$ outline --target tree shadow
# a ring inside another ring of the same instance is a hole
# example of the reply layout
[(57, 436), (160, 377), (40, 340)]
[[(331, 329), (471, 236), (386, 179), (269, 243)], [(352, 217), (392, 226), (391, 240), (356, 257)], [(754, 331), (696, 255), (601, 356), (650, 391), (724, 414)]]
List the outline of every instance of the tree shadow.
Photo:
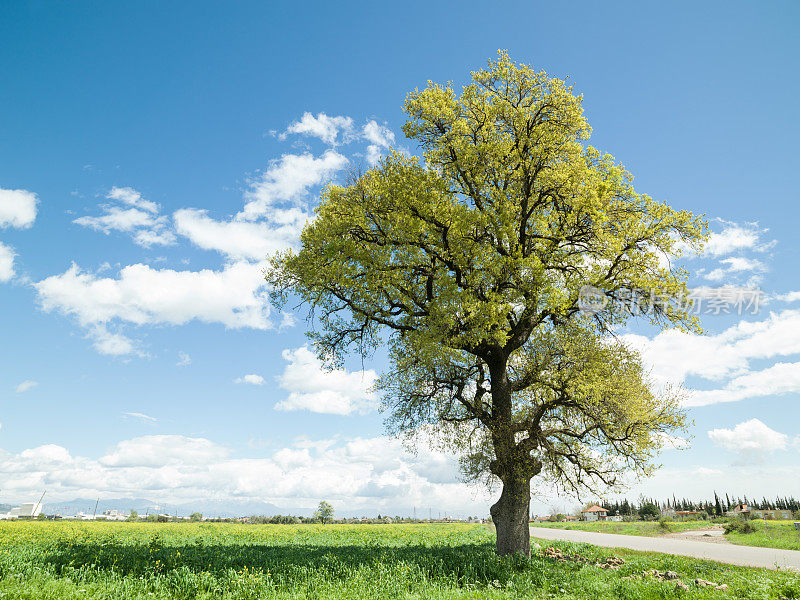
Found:
[(505, 579), (514, 572), (526, 569), (526, 561), (496, 556), (493, 543), (434, 546), (419, 545), (387, 546), (376, 544), (359, 545), (261, 544), (209, 544), (205, 543), (173, 544), (154, 539), (150, 543), (135, 545), (110, 542), (64, 542), (53, 545), (42, 554), (41, 559), (58, 573), (89, 566), (94, 569), (111, 570), (122, 575), (143, 575), (149, 573), (162, 573), (181, 568), (197, 571), (216, 572), (250, 570), (269, 572), (274, 580), (288, 580), (313, 571), (332, 579), (345, 579), (359, 568), (402, 563), (426, 577), (461, 582), (486, 582)]

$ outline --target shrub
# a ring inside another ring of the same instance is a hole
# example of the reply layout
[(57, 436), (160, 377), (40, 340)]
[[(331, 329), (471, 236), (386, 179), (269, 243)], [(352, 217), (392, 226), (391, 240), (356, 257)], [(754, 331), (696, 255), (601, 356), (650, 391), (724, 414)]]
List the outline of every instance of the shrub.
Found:
[(725, 527), (725, 534), (734, 533), (748, 534), (756, 532), (756, 527), (749, 521), (741, 519), (733, 519), (727, 523)]

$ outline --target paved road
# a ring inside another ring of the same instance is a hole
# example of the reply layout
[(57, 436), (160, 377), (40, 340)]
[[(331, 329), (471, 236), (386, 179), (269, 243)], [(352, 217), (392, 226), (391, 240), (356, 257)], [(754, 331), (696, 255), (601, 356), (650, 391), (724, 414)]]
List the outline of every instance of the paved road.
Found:
[(775, 569), (779, 567), (800, 571), (800, 551), (785, 550), (714, 543), (701, 541), (655, 537), (644, 537), (535, 527), (531, 529), (531, 536), (537, 539), (582, 542), (604, 547), (629, 549), (641, 551), (658, 552), (704, 559), (730, 564)]

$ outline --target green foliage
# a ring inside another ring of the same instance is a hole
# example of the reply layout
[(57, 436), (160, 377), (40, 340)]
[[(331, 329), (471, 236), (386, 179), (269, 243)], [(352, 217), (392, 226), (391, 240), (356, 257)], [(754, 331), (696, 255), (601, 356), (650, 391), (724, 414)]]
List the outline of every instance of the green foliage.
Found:
[[(391, 367), (379, 383), (396, 432), (428, 432), (426, 440), (461, 450), (465, 475), (475, 478), (494, 476), (516, 484), (513, 501), (527, 503), (524, 486), (538, 473), (569, 490), (613, 486), (624, 468), (648, 475), (667, 432), (686, 425), (676, 392), (652, 393), (638, 354), (605, 335), (636, 312), (655, 325), (698, 329), (698, 322), (677, 299), (686, 294), (686, 273), (672, 268), (664, 259), (701, 248), (707, 227), (702, 219), (635, 191), (626, 168), (588, 144), (590, 128), (583, 115), (582, 100), (562, 81), (514, 62), (503, 52), (483, 70), (477, 71), (460, 93), (434, 83), (407, 96), (405, 134), (422, 148), (423, 160), (396, 153), (346, 185), (327, 188), (314, 220), (303, 230), (299, 253), (290, 250), (273, 257), (267, 274), (277, 306), (294, 294), (309, 307), (318, 325), (309, 333), (321, 358), (334, 365), (352, 349), (367, 354), (388, 340)], [(579, 299), (588, 284), (611, 301), (594, 315), (581, 314)], [(632, 306), (621, 301), (631, 289), (640, 292)]]
[(670, 523), (666, 517), (662, 517), (658, 519), (659, 528), (665, 532), (671, 532), (672, 528)]
[(198, 522), (203, 520), (203, 516), (200, 512), (195, 512), (190, 515), (189, 519), (193, 522)]
[(640, 517), (646, 520), (654, 520), (658, 518), (660, 514), (660, 511), (657, 505), (651, 502), (647, 502), (640, 507), (639, 512)]
[(739, 518), (733, 518), (725, 526), (725, 534), (735, 533), (744, 534), (749, 534), (754, 533), (757, 529), (755, 525), (748, 520)]
[[(535, 551), (530, 561), (494, 555), (492, 533), (480, 525), (342, 525), (262, 526), (197, 523), (183, 524), (46, 522), (0, 522), (0, 598), (55, 600), (90, 598), (137, 600), (370, 600), (426, 598), (435, 600), (476, 599), (665, 600), (685, 598), (718, 600), (724, 596), (762, 600), (800, 597), (800, 578), (797, 574), (727, 566), (693, 559), (596, 548), (582, 544), (552, 543), (566, 553), (587, 559), (587, 563), (560, 562)], [(676, 571), (690, 586), (690, 593), (677, 592), (673, 582), (660, 582), (640, 575), (649, 569)], [(729, 595), (698, 587), (691, 583), (695, 577), (730, 585)], [(613, 554), (627, 561), (618, 571), (604, 570), (593, 566)]]

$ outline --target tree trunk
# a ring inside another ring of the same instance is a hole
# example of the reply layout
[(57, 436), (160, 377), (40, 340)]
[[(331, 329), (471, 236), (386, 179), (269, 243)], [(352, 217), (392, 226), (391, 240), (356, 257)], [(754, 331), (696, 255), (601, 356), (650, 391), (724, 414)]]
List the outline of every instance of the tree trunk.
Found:
[(526, 557), (530, 557), (530, 536), (529, 521), (530, 499), (530, 478), (521, 477), (511, 478), (503, 482), (503, 489), (499, 500), (491, 507), (490, 512), (495, 525), (497, 538), (496, 547), (499, 555), (522, 554)]

